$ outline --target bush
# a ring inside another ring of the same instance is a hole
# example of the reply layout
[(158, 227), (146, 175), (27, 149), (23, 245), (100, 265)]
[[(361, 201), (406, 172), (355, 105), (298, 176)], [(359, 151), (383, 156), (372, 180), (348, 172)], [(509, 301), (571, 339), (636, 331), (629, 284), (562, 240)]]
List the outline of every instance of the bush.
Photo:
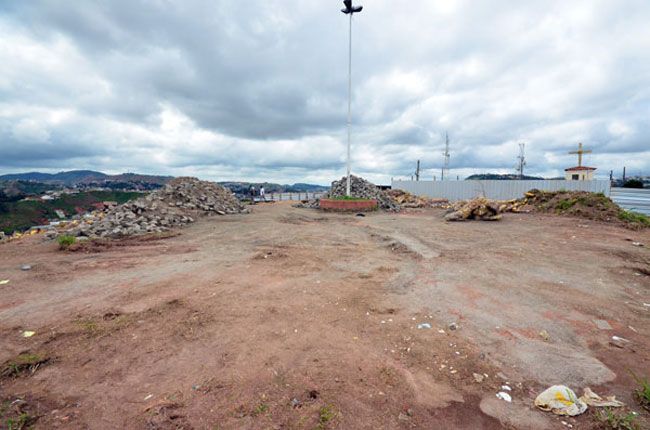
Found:
[(624, 182), (623, 187), (625, 188), (644, 188), (644, 185), (642, 181), (638, 179), (631, 179)]
[(57, 240), (59, 245), (61, 249), (65, 249), (76, 243), (76, 239), (74, 236), (66, 235), (60, 235)]

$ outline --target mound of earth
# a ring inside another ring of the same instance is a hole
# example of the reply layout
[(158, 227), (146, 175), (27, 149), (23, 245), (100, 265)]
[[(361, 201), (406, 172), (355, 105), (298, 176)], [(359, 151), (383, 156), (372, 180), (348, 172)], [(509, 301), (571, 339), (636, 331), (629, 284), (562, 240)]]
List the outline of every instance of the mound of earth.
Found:
[(534, 189), (526, 193), (524, 199), (520, 200), (521, 204), (527, 206), (536, 211), (584, 218), (601, 221), (620, 223), (632, 228), (645, 228), (650, 227), (650, 217), (626, 211), (616, 204), (602, 193), (593, 193), (578, 191), (567, 191), (547, 192)]

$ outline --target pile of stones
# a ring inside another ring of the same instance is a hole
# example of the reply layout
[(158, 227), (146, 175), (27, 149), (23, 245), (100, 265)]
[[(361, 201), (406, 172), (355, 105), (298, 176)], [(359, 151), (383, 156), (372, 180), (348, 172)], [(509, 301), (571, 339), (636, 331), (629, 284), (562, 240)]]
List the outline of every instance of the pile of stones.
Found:
[(183, 177), (174, 179), (162, 188), (143, 197), (112, 208), (106, 212), (96, 211), (85, 216), (81, 222), (64, 231), (58, 232), (65, 235), (96, 237), (109, 237), (114, 238), (149, 233), (160, 233), (182, 225), (194, 222), (197, 217), (209, 214), (223, 215), (241, 213), (247, 211), (237, 198), (227, 189), (214, 183), (200, 180), (196, 178)]
[[(380, 209), (391, 211), (400, 211), (400, 205), (393, 200), (387, 193), (381, 190), (374, 184), (362, 178), (352, 175), (350, 177), (350, 191), (351, 197), (365, 199), (373, 199), (377, 200)], [(331, 188), (329, 192), (329, 198), (343, 197), (346, 196), (347, 177), (343, 177), (341, 180), (332, 182)]]

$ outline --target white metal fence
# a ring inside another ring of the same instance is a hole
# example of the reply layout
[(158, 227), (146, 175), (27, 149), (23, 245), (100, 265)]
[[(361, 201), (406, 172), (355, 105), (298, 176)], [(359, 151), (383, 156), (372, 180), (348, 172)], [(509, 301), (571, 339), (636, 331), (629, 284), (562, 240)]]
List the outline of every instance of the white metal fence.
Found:
[[(293, 200), (297, 201), (304, 200), (309, 200), (321, 197), (326, 192), (304, 192), (300, 193), (267, 193), (265, 196), (266, 200), (271, 201), (289, 201)], [(256, 201), (260, 201), (260, 197), (256, 196)]]
[(611, 189), (611, 199), (620, 206), (628, 210), (650, 215), (650, 189), (613, 188)]
[(508, 200), (522, 197), (524, 193), (532, 189), (551, 191), (567, 190), (574, 191), (602, 192), (609, 197), (611, 186), (609, 180), (578, 181), (556, 180), (476, 180), (454, 181), (412, 181), (392, 180), (392, 189), (400, 189), (416, 195), (426, 196), (434, 198), (443, 198), (453, 201), (470, 199), (481, 196), (498, 200)]

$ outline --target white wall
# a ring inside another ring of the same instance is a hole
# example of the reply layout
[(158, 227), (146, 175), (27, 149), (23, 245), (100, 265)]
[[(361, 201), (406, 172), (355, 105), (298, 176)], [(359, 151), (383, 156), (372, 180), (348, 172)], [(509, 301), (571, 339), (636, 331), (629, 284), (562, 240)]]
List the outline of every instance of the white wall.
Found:
[(392, 180), (392, 189), (400, 189), (416, 195), (426, 196), (434, 198), (445, 198), (451, 201), (464, 200), (482, 196), (497, 200), (509, 200), (523, 197), (524, 193), (532, 189), (537, 189), (545, 191), (556, 191), (563, 190), (578, 191), (601, 192), (609, 197), (611, 185), (609, 180), (576, 181), (556, 180), (476, 180), (454, 181), (410, 181)]

